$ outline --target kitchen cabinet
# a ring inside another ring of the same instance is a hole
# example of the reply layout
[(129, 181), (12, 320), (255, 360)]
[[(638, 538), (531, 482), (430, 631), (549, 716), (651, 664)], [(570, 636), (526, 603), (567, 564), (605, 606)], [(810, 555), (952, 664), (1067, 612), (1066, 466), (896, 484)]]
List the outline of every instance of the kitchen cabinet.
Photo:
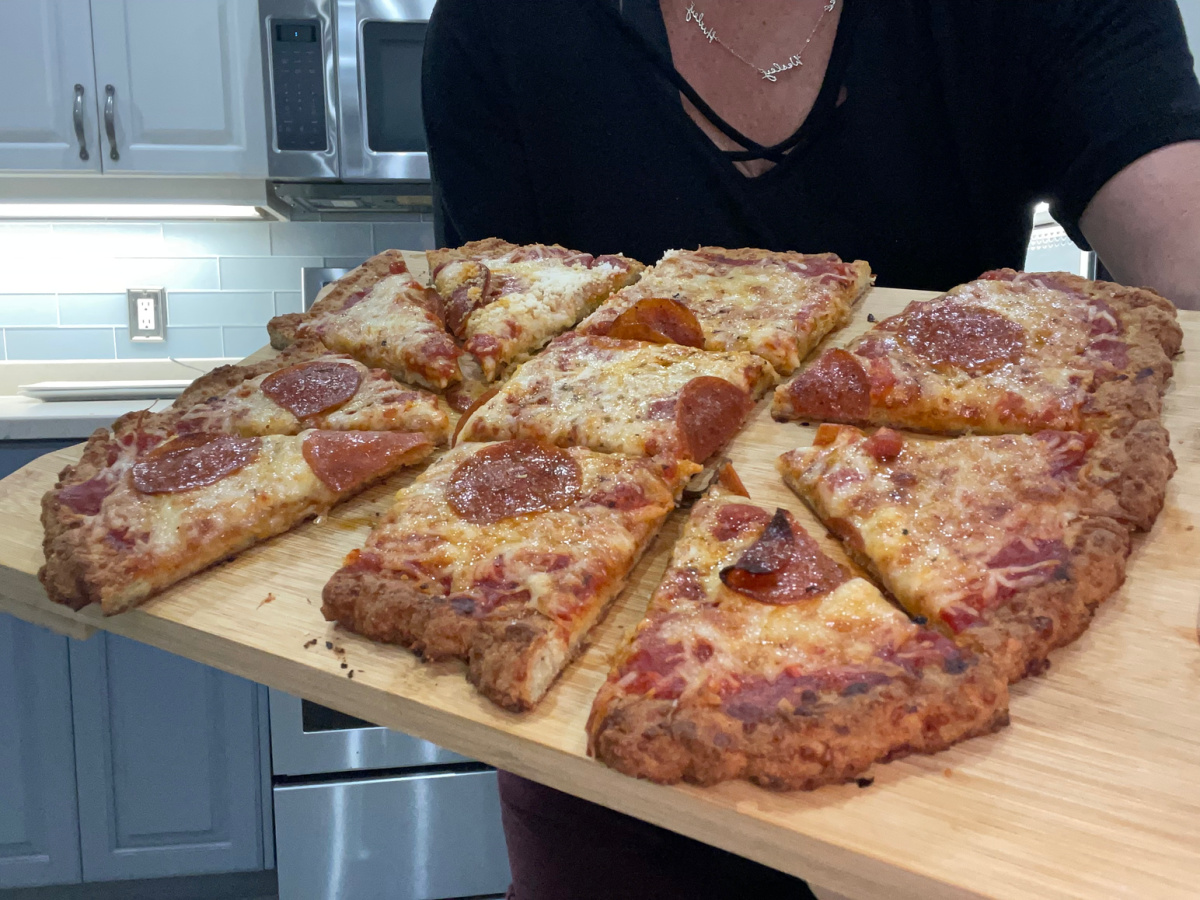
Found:
[(101, 173), (89, 0), (3, 0), (3, 26), (0, 30), (0, 135), (0, 169), (82, 172)]
[(266, 176), (266, 132), (257, 8), (255, 0), (191, 0), (185, 3), (160, 0), (91, 0), (96, 86), (102, 111), (112, 106), (112, 117), (102, 112), (104, 172)]
[(264, 863), (262, 758), (257, 684), (118, 636), (98, 635), (85, 642), (69, 642), (82, 868), (84, 881), (141, 878), (261, 869)]
[(81, 876), (68, 651), (68, 639), (8, 616), (0, 616), (0, 853), (0, 889), (80, 882)]
[[(266, 177), (266, 132), (257, 8), (255, 0), (54, 0), (4, 0), (4, 26), (0, 33), (0, 84), (10, 86), (0, 93), (0, 170)], [(81, 142), (88, 159), (80, 158)]]

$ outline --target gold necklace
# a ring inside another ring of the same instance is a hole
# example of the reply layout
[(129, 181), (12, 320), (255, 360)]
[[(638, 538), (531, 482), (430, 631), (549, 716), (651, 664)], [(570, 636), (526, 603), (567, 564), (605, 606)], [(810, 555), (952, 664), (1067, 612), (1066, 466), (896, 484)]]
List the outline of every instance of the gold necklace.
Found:
[(694, 3), (689, 3), (685, 15), (685, 23), (694, 21), (710, 43), (716, 43), (737, 59), (759, 72), (763, 79), (773, 82), (777, 82), (779, 74), (803, 66), (802, 56), (827, 14), (835, 8), (837, 0), (829, 0), (809, 35), (798, 52), (792, 55), (785, 62), (775, 62), (764, 68), (748, 60), (719, 38), (714, 28), (705, 25), (703, 13), (696, 10)]

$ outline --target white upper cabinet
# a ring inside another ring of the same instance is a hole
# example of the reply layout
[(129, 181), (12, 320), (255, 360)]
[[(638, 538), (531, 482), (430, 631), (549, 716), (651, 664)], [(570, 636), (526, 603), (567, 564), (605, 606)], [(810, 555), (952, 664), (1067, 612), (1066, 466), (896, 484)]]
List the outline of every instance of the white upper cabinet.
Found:
[(0, 0), (0, 171), (21, 171), (266, 177), (266, 132), (257, 0)]
[(89, 0), (0, 0), (0, 120), (0, 169), (66, 172), (101, 172), (101, 168)]
[(262, 176), (266, 175), (265, 122), (257, 6), (254, 0), (91, 0), (96, 83), (101, 122), (103, 166), (106, 172)]

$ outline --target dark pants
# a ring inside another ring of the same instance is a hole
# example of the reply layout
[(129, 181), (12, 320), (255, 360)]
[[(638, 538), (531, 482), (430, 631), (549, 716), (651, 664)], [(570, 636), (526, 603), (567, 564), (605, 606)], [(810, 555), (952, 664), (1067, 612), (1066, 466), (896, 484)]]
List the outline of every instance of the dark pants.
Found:
[(505, 772), (499, 772), (499, 783), (503, 822), (513, 879), (508, 900), (727, 900), (744, 897), (759, 900), (816, 900), (803, 881), (746, 859)]

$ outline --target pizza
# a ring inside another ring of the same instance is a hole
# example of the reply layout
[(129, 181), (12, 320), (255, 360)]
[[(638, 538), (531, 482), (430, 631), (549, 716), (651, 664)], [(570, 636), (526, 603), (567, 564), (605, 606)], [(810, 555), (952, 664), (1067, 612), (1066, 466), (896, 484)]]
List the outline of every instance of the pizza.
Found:
[(460, 438), (466, 442), (526, 438), (566, 446), (582, 446), (601, 452), (659, 458), (672, 481), (689, 477), (740, 430), (755, 401), (777, 380), (773, 368), (760, 357), (742, 351), (709, 352), (675, 344), (660, 344), (570, 333), (556, 338), (541, 354), (523, 364), (494, 396), (484, 396), (476, 409), (464, 416)]
[(510, 710), (525, 710), (536, 704), (579, 650), (590, 629), (601, 618), (673, 506), (673, 494), (653, 462), (522, 440), (456, 446), (397, 494), (393, 508), (372, 531), (362, 551), (354, 551), (324, 589), (322, 611), (326, 618), (370, 639), (406, 645), (430, 660), (457, 658), (467, 661), (469, 678), (488, 699)]
[(458, 360), (461, 351), (445, 328), (440, 297), (413, 278), (400, 251), (390, 250), (373, 257), (335, 283), (308, 312), (275, 317), (267, 324), (272, 346), (282, 350), (298, 340), (317, 340), (332, 351), (346, 354), (372, 368), (384, 369), (400, 380), (441, 391), (461, 379)]
[(784, 480), (907, 610), (966, 645), (987, 654), (1010, 682), (1045, 669), (1048, 651), (1074, 640), (1085, 630), (1096, 607), (1123, 583), (1130, 528), (1149, 528), (1162, 505), (1167, 481), (1175, 469), (1165, 429), (1156, 422), (1143, 422), (1124, 436), (1046, 430), (1033, 435), (973, 436), (948, 440), (920, 439), (883, 428), (870, 436), (851, 426), (821, 425), (812, 446), (785, 453), (777, 463)]
[(459, 248), (428, 251), (427, 257), (433, 285), (443, 300), (447, 327), (479, 363), (487, 381), (493, 381), (513, 363), (538, 349), (553, 337), (573, 327), (613, 291), (637, 280), (644, 265), (621, 255), (592, 256), (555, 245), (536, 244), (520, 246), (495, 238), (467, 243)]
[[(332, 430), (407, 431), (424, 433), (436, 444), (449, 438), (449, 416), (432, 393), (398, 383), (384, 369), (371, 369), (344, 354), (335, 354), (316, 343), (301, 343), (268, 361), (251, 365), (222, 367), (200, 378), (177, 399), (170, 409), (152, 416), (173, 433), (229, 433), (247, 437), (271, 434), (296, 434), (308, 428)], [(132, 416), (128, 421), (143, 429), (149, 425), (145, 416)]]
[(90, 444), (79, 466), (65, 469), (55, 488), (43, 497), (44, 548), (46, 561), (38, 576), (52, 600), (78, 608), (97, 601), (106, 615), (125, 611), (182, 579), (320, 513), (401, 467), (425, 458), (434, 448), (427, 436), (412, 433), (306, 431), (296, 435), (242, 436), (199, 434), (171, 438), (135, 455), (124, 453), (114, 438), (106, 449), (99, 439)]
[(897, 315), (884, 320), (845, 347), (827, 350), (775, 394), (772, 410), (778, 420), (814, 420), (879, 425), (938, 433), (1029, 433), (1041, 430), (1128, 430), (1138, 421), (1157, 418), (1172, 369), (1170, 358), (1180, 349), (1181, 334), (1172, 304), (1152, 291), (1090, 281), (1064, 273), (1037, 274), (998, 270), (933, 299), (915, 301)]
[(833, 253), (815, 254), (702, 246), (696, 251), (670, 250), (636, 282), (613, 295), (578, 327), (582, 333), (664, 342), (674, 342), (714, 351), (734, 350), (751, 352), (767, 360), (779, 374), (790, 375), (828, 333), (846, 324), (853, 306), (873, 283), (869, 265), (864, 261), (844, 262)]
[(936, 631), (915, 623), (885, 600), (877, 588), (829, 558), (786, 509), (766, 510), (718, 486), (693, 508), (643, 619), (616, 654), (608, 679), (596, 697), (588, 722), (589, 752), (620, 772), (662, 783), (690, 782), (705, 785), (739, 777), (776, 790), (806, 789), (853, 779), (874, 763), (913, 753), (931, 753), (1007, 724), (1008, 685), (988, 661)]

